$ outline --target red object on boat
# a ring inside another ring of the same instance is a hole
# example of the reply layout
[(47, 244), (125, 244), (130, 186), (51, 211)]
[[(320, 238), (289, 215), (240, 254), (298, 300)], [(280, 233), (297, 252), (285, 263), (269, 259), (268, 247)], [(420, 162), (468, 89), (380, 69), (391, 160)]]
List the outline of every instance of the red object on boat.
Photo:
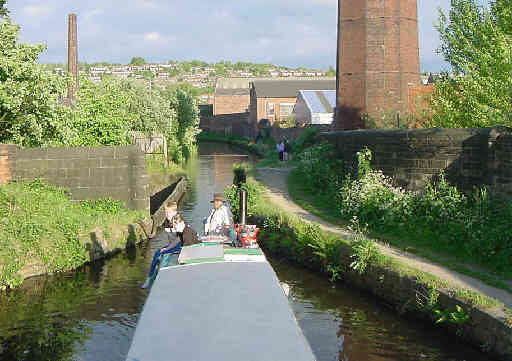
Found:
[(249, 248), (253, 247), (257, 242), (257, 234), (259, 233), (259, 229), (254, 225), (235, 225), (235, 229), (237, 233), (239, 241), (241, 242), (242, 246), (242, 247)]

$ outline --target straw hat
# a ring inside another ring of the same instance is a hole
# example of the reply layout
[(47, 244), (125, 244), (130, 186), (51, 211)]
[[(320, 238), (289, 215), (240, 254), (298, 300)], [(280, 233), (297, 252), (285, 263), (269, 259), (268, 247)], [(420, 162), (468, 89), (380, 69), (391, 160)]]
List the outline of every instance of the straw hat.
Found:
[(214, 193), (214, 196), (212, 201), (210, 202), (213, 203), (215, 201), (220, 201), (224, 202), (225, 201), (224, 196), (222, 193)]

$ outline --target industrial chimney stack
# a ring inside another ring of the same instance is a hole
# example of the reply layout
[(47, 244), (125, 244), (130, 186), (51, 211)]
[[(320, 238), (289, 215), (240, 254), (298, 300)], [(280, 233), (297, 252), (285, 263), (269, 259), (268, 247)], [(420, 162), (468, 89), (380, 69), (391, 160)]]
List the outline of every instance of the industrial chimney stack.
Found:
[(367, 116), (375, 121), (377, 125), (384, 119), (394, 119), (398, 116), (405, 117), (408, 107), (408, 86), (419, 85), (420, 79), (417, 9), (417, 0), (338, 0), (337, 102), (336, 113), (336, 130), (347, 130), (365, 128), (364, 117)]
[(74, 98), (74, 95), (79, 86), (78, 69), (78, 57), (77, 34), (77, 27), (76, 14), (69, 14), (68, 17), (68, 71), (72, 76), (72, 80), (68, 87), (68, 100), (71, 105)]

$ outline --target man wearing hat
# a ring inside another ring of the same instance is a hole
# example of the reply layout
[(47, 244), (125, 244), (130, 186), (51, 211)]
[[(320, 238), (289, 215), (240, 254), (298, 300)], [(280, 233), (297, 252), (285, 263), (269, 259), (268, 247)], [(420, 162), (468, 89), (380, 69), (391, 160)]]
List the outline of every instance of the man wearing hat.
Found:
[(232, 227), (233, 223), (230, 211), (224, 203), (224, 198), (222, 193), (214, 193), (214, 197), (211, 203), (213, 203), (213, 208), (210, 213), (206, 220), (205, 225), (204, 231), (206, 235), (213, 235), (228, 236), (229, 231)]

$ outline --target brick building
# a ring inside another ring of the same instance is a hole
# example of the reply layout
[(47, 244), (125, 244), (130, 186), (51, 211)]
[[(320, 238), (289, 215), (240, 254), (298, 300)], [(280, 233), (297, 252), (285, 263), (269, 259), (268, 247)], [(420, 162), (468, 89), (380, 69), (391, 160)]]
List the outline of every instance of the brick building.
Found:
[(338, 129), (343, 130), (365, 128), (363, 116), (367, 115), (375, 120), (384, 117), (395, 117), (398, 113), (403, 119), (408, 111), (408, 87), (420, 85), (419, 47), (418, 39), (417, 0), (340, 0), (339, 5), (337, 76), (338, 80), (336, 116)]
[(250, 83), (254, 78), (218, 78), (215, 83), (214, 104), (214, 115), (233, 114), (247, 112), (249, 107), (250, 99), (249, 93)]
[(258, 80), (253, 81), (250, 89), (250, 111), (249, 120), (255, 127), (261, 119), (268, 119), (271, 123), (283, 120), (292, 114), (299, 90), (336, 90), (336, 81), (334, 77), (328, 80), (324, 79), (320, 80), (313, 79), (305, 80)]

